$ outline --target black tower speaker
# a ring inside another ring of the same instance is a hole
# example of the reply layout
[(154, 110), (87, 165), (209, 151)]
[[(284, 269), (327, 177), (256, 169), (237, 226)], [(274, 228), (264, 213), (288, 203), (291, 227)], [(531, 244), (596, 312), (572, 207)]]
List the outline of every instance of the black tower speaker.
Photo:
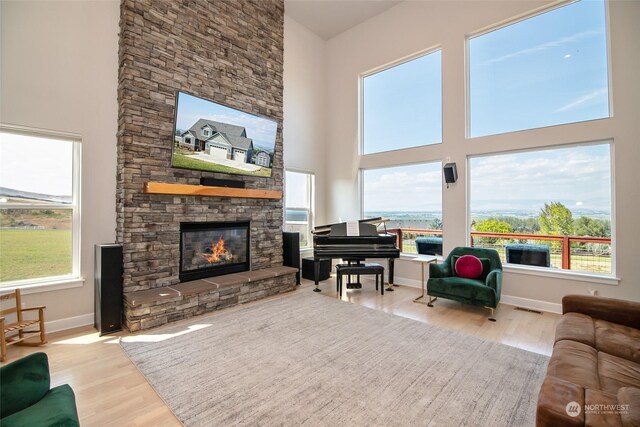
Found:
[(283, 265), (296, 268), (299, 270), (296, 274), (296, 282), (298, 286), (300, 283), (300, 237), (299, 232), (283, 232)]
[(100, 244), (95, 246), (95, 265), (94, 269), (95, 279), (95, 312), (94, 325), (99, 332), (99, 336), (122, 330), (123, 292), (123, 257), (122, 246), (118, 244)]

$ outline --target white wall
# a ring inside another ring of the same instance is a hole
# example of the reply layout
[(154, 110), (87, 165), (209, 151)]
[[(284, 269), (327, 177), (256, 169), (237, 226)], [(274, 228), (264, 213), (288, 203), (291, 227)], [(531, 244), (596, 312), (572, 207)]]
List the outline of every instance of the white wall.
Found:
[[(331, 169), (327, 174), (327, 221), (359, 218), (358, 169), (398, 163), (441, 160), (449, 156), (458, 165), (459, 181), (448, 189), (443, 188), (444, 252), (467, 243), (466, 208), (466, 159), (469, 155), (584, 141), (614, 139), (615, 171), (617, 275), (622, 279), (618, 286), (505, 272), (502, 295), (547, 302), (537, 306), (549, 309), (557, 308), (562, 296), (569, 293), (587, 293), (589, 289), (596, 289), (600, 295), (636, 300), (640, 300), (640, 264), (637, 260), (640, 235), (638, 224), (640, 205), (640, 146), (638, 140), (640, 133), (637, 104), (640, 94), (637, 76), (640, 65), (640, 51), (636, 42), (640, 39), (640, 27), (636, 22), (640, 15), (640, 2), (611, 2), (609, 6), (611, 29), (612, 96), (614, 116), (610, 119), (534, 130), (482, 138), (472, 141), (465, 140), (465, 35), (525, 13), (541, 6), (546, 2), (465, 1), (461, 2), (405, 2), (327, 41), (327, 85), (328, 89), (326, 149), (329, 154), (340, 152), (342, 156), (331, 156)], [(443, 102), (443, 144), (361, 157), (358, 153), (358, 92), (359, 76), (370, 70), (436, 46), (442, 48)], [(397, 265), (398, 283), (416, 283), (419, 278), (419, 266), (400, 260)], [(525, 305), (527, 301), (510, 299)]]
[(315, 225), (326, 224), (325, 208), (326, 204), (325, 190), (326, 160), (328, 153), (325, 146), (326, 134), (326, 42), (285, 14), (284, 39), (284, 117), (283, 128), (284, 150), (284, 164), (286, 169), (315, 173), (315, 198), (316, 216)]
[(81, 246), (81, 275), (86, 280), (82, 287), (31, 294), (23, 298), (28, 305), (47, 305), (45, 316), (51, 330), (93, 323), (93, 280), (94, 244), (115, 241), (115, 187), (116, 165), (118, 39), (119, 23), (119, 1), (88, 2), (34, 1), (2, 1), (0, 5), (1, 32), (0, 81), (0, 122), (9, 124), (75, 133), (82, 136), (82, 188), (81, 201), (82, 223)]

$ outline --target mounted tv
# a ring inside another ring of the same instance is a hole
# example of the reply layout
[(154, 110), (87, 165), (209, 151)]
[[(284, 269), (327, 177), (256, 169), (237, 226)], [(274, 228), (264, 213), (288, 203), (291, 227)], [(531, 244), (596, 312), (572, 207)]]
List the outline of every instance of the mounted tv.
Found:
[(271, 119), (248, 113), (208, 100), (178, 91), (176, 97), (172, 159), (172, 167), (212, 172), (267, 177), (271, 176), (275, 150), (277, 122)]

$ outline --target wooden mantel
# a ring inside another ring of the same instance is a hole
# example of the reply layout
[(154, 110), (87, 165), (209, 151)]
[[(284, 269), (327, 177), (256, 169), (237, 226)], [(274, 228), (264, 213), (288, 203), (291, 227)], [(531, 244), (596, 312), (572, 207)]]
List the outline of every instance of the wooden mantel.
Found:
[(161, 194), (178, 195), (224, 197), (254, 198), (269, 199), (282, 199), (282, 191), (251, 189), (209, 186), (153, 182), (146, 182), (144, 185), (144, 193), (149, 194)]

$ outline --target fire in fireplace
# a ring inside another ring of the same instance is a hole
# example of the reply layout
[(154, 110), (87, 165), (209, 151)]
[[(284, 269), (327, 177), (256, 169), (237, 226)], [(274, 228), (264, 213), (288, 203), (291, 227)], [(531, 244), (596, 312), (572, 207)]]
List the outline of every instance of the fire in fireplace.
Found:
[(180, 223), (180, 272), (179, 277), (181, 282), (214, 276), (250, 270), (250, 222), (214, 222)]

